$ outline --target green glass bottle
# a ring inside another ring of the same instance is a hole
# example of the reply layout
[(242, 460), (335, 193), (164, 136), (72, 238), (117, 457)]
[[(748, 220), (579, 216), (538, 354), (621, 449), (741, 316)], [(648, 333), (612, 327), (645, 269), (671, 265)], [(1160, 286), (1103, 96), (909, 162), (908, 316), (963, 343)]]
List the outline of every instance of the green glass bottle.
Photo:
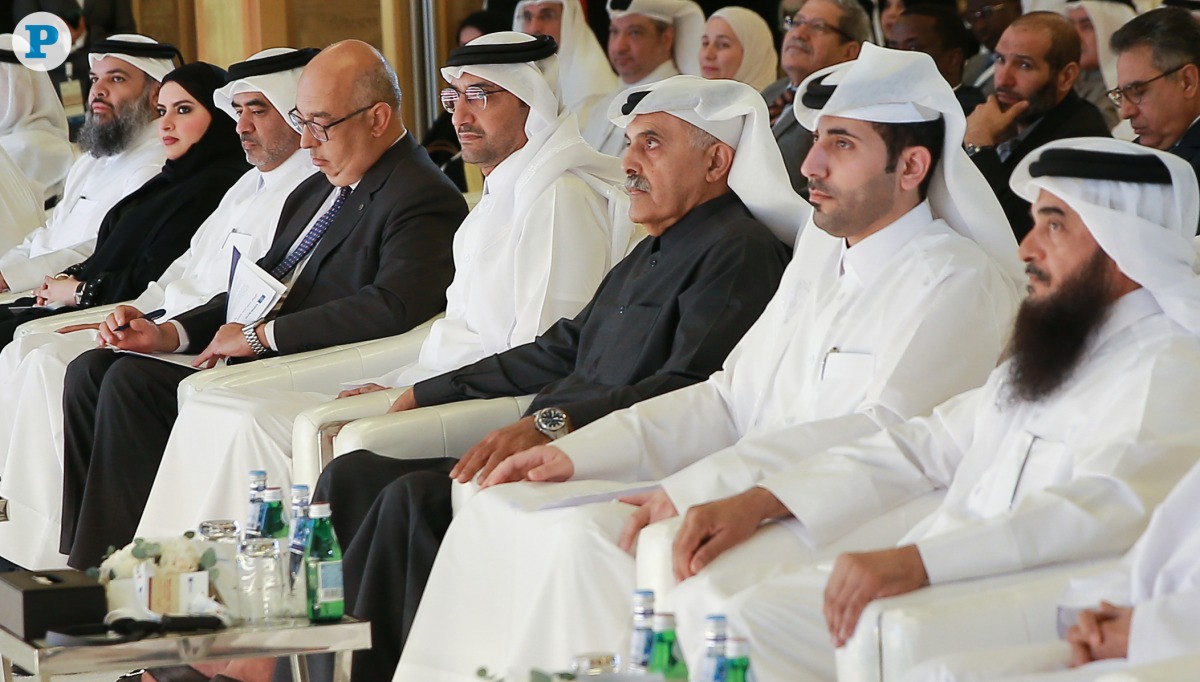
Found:
[(675, 619), (673, 613), (655, 613), (653, 617), (653, 626), (654, 634), (650, 662), (646, 671), (651, 674), (657, 673), (662, 675), (665, 680), (687, 680), (689, 676), (685, 660), (679, 649), (675, 628)]
[(342, 554), (331, 521), (329, 504), (315, 503), (309, 506), (311, 526), (304, 555), (307, 597), (307, 609), (309, 620), (314, 622), (340, 620), (344, 614), (344, 587), (342, 569)]
[(289, 528), (289, 524), (283, 506), (281, 489), (277, 487), (269, 487), (263, 493), (263, 499), (259, 525), (259, 533), (261, 537), (287, 539)]
[(728, 638), (725, 643), (725, 682), (746, 682), (750, 679), (749, 674), (750, 663), (749, 656), (749, 644), (747, 640), (742, 638)]

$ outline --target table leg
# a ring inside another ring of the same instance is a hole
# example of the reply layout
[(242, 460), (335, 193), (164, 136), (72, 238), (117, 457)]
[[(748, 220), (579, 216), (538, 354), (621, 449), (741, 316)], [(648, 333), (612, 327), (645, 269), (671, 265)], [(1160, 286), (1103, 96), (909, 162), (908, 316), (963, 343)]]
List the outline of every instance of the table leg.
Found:
[(2, 660), (3, 682), (13, 682), (12, 660), (7, 657), (3, 657)]
[(301, 655), (292, 655), (289, 657), (293, 682), (309, 682), (309, 676), (307, 662), (306, 658)]
[(342, 650), (334, 652), (334, 663), (333, 682), (350, 682), (350, 670), (347, 659), (352, 653)]

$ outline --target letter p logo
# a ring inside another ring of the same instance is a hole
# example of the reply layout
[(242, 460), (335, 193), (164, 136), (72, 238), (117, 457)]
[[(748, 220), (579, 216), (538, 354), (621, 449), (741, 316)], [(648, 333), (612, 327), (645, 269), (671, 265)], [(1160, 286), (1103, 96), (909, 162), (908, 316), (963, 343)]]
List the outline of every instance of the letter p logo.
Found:
[(19, 61), (28, 68), (44, 72), (57, 68), (65, 62), (71, 50), (71, 36), (69, 28), (64, 21), (55, 15), (48, 12), (36, 12), (23, 18), (16, 28), (13, 35), (13, 49)]

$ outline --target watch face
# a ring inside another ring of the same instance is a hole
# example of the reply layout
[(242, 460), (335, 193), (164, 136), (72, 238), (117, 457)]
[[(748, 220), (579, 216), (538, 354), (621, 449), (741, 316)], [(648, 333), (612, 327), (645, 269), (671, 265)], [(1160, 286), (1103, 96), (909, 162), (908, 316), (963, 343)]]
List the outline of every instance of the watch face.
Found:
[(538, 425), (541, 429), (549, 431), (555, 431), (564, 427), (566, 420), (565, 413), (560, 410), (551, 408), (539, 412), (537, 418)]

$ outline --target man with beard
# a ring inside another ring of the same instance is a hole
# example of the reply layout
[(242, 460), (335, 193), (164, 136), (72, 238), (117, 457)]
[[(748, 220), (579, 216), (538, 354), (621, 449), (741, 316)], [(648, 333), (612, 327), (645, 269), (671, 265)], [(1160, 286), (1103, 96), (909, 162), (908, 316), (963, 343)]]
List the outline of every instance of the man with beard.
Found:
[(92, 255), (101, 221), (117, 202), (159, 173), (166, 156), (158, 137), (156, 105), (160, 79), (173, 69), (178, 52), (172, 45), (160, 44), (141, 35), (116, 35), (95, 44), (90, 55), (92, 88), (78, 144), (84, 152), (68, 173), (63, 198), (46, 225), (31, 232), (21, 244), (0, 256), (0, 291), (24, 292), (41, 285), (45, 279)]
[(995, 49), (995, 93), (968, 116), (964, 147), (995, 192), (1018, 240), (1023, 239), (1033, 225), (1028, 202), (1020, 198), (1009, 186), (1009, 176), (1027, 154), (1050, 141), (1074, 137), (1109, 135), (1109, 127), (1096, 107), (1078, 96), (1073, 88), (1079, 73), (1082, 48), (1079, 36), (1072, 24), (1061, 15), (1047, 12), (1035, 12), (1020, 17), (1005, 30)]
[[(1017, 304), (1015, 242), (983, 180), (958, 145), (966, 121), (952, 92), (927, 55), (867, 46), (859, 59), (807, 79), (796, 101), (817, 140), (804, 165), (812, 189), (813, 219), (802, 233), (777, 294), (716, 373), (703, 382), (616, 411), (549, 444), (526, 450), (498, 466), (484, 485), (520, 480), (565, 481), (552, 486), (504, 485), (485, 490), (464, 506), (446, 536), (400, 666), (405, 680), (433, 679), (453, 665), (439, 626), (456, 628), (478, 655), (473, 661), (522, 677), (530, 666), (555, 665), (578, 651), (613, 649), (628, 629), (628, 595), (634, 589), (635, 561), (626, 553), (643, 525), (673, 517), (691, 506), (745, 491), (761, 478), (834, 444), (849, 442), (929, 410), (951, 396), (980, 384), (994, 367)], [(634, 92), (618, 122), (630, 124), (630, 135), (652, 111), (679, 111), (692, 102), (670, 82)], [(661, 489), (622, 498), (627, 504), (588, 504), (565, 510), (526, 511), (533, 496), (557, 500), (585, 492), (622, 491), (633, 482), (661, 480)], [(897, 539), (936, 502), (922, 499), (893, 517), (867, 547)], [(505, 584), (502, 597), (482, 573), (521, 576)], [(815, 552), (790, 539), (773, 557)], [(678, 622), (679, 632), (695, 634), (703, 618)], [(495, 621), (511, 625), (502, 632), (486, 629)]]
[[(812, 457), (742, 496), (691, 510), (674, 546), (675, 571), (683, 578), (756, 530), (762, 522), (794, 517), (813, 537), (835, 536), (934, 488), (949, 487), (939, 508), (890, 549), (839, 555), (830, 573), (815, 566), (788, 569), (735, 594), (720, 589), (732, 565), (724, 556), (702, 581), (687, 580), (671, 594), (682, 622), (716, 611), (728, 615), (730, 629), (750, 637), (757, 671), (766, 679), (815, 679), (812, 669), (832, 664), (833, 649), (852, 637), (863, 609), (872, 600), (945, 583), (1065, 562), (1112, 556), (1129, 548), (1146, 526), (1152, 512), (1197, 460), (1200, 424), (1193, 415), (1200, 391), (1200, 288), (1192, 271), (1196, 256), (1190, 242), (1198, 203), (1196, 179), (1186, 162), (1167, 154), (1108, 139), (1090, 138), (1054, 142), (1032, 153), (1013, 173), (1012, 189), (1034, 203), (1035, 226), (1019, 247), (1030, 278), (1005, 360), (981, 388), (959, 395), (922, 417)], [(824, 505), (836, 498), (836, 514)]]
[(793, 188), (803, 196), (808, 182), (800, 167), (812, 146), (813, 136), (793, 115), (792, 101), (800, 84), (818, 70), (855, 59), (859, 53), (862, 43), (870, 38), (870, 19), (857, 0), (807, 0), (796, 13), (784, 22), (787, 29), (780, 56), (780, 66), (786, 75), (762, 91), (768, 106), (773, 135), (780, 149)]

